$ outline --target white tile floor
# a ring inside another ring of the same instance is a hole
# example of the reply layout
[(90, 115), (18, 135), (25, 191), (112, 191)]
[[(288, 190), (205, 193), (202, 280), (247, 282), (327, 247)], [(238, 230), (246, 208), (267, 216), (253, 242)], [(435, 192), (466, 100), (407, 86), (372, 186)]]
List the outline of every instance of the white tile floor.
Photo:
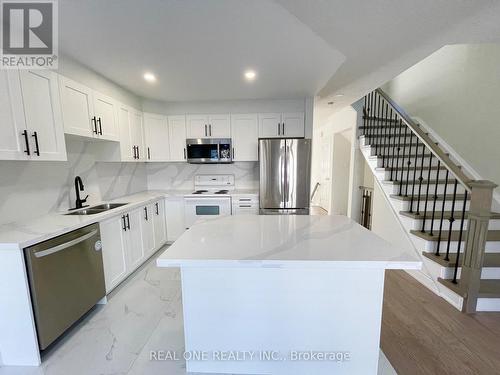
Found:
[[(185, 375), (185, 363), (181, 361), (150, 361), (150, 350), (169, 350), (181, 353), (184, 347), (180, 273), (175, 269), (158, 269), (152, 259), (114, 291), (110, 297), (107, 304), (98, 306), (57, 343), (44, 357), (42, 367), (0, 367), (0, 375), (66, 375), (129, 374), (146, 375), (150, 374)], [(397, 374), (381, 351), (378, 375), (392, 375)]]

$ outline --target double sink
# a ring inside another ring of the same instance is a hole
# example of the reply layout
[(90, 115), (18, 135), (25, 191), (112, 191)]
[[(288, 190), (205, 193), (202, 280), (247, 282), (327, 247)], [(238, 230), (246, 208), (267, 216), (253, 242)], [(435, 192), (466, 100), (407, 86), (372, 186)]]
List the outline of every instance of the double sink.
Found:
[(121, 207), (129, 203), (108, 203), (106, 204), (102, 204), (76, 211), (66, 214), (67, 215), (92, 215), (108, 211), (117, 208)]

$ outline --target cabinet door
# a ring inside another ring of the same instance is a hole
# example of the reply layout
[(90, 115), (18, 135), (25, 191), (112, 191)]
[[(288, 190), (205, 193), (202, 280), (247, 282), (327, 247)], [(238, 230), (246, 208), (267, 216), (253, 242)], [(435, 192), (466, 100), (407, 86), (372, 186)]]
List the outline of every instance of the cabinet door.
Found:
[(205, 138), (209, 136), (208, 129), (208, 116), (204, 115), (187, 115), (186, 117), (188, 138)]
[(26, 138), (23, 134), (26, 130), (19, 76), (19, 72), (3, 70), (0, 73), (0, 160), (23, 160), (29, 158), (28, 153), (28, 145)]
[(118, 118), (119, 126), (120, 140), (121, 160), (124, 161), (134, 160), (134, 146), (131, 140), (131, 111), (129, 107), (120, 104)]
[(97, 122), (96, 126), (99, 134), (98, 135), (99, 138), (113, 141), (119, 141), (119, 134), (117, 120), (116, 102), (111, 98), (94, 91), (93, 96), (94, 113)]
[(143, 117), (142, 112), (132, 109), (131, 112), (131, 124), (130, 128), (131, 134), (131, 144), (137, 146), (137, 155), (139, 160), (147, 160), (147, 150), (145, 150), (144, 143)]
[(154, 252), (155, 248), (154, 218), (155, 212), (153, 204), (149, 204), (144, 206), (142, 210), (141, 230), (143, 251), (144, 251), (144, 257), (147, 258)]
[(144, 115), (144, 130), (146, 146), (146, 156), (147, 160), (158, 161), (168, 161), (170, 157), (169, 142), (169, 130), (166, 116), (154, 114), (146, 113)]
[(209, 124), (208, 132), (208, 136), (214, 138), (231, 138), (231, 130), (230, 115), (226, 114), (220, 114), (222, 115), (215, 114), (217, 115), (209, 115), (208, 120), (208, 126)]
[(170, 161), (186, 161), (186, 120), (185, 116), (168, 116), (169, 141), (170, 155)]
[(144, 210), (142, 209), (137, 209), (127, 214), (127, 220), (126, 243), (125, 247), (127, 255), (127, 270), (129, 273), (136, 269), (143, 261), (145, 257), (142, 235), (141, 222), (143, 220)]
[(185, 206), (183, 197), (170, 197), (165, 200), (165, 212), (167, 232), (167, 238), (169, 242), (173, 242), (186, 230), (185, 223)]
[(167, 240), (166, 236), (165, 207), (165, 200), (161, 200), (153, 203), (153, 211), (154, 209), (153, 216), (154, 229), (155, 241), (155, 249), (157, 249), (165, 244)]
[(259, 114), (259, 138), (267, 138), (282, 137), (281, 130), (281, 113), (267, 113), (265, 114)]
[(95, 134), (95, 125), (92, 121), (93, 114), (92, 90), (84, 85), (71, 80), (63, 76), (59, 76), (59, 83), (61, 95), (61, 102), (63, 117), (64, 129), (64, 133), (88, 137), (93, 137)]
[(99, 223), (101, 236), (104, 272), (105, 279), (106, 291), (108, 293), (124, 279), (127, 275), (127, 264), (126, 260), (124, 239), (125, 229), (123, 216), (121, 216)]
[(233, 152), (233, 161), (258, 161), (258, 118), (257, 114), (236, 114), (231, 116), (231, 128)]
[(20, 71), (20, 78), (26, 124), (27, 129), (30, 134), (31, 144), (33, 151), (32, 160), (67, 160), (64, 132), (58, 86), (57, 74), (51, 71), (46, 70), (26, 71), (28, 70)]
[(304, 113), (300, 112), (295, 113), (283, 113), (282, 118), (283, 123), (282, 128), (285, 137), (304, 137), (305, 132), (304, 127)]

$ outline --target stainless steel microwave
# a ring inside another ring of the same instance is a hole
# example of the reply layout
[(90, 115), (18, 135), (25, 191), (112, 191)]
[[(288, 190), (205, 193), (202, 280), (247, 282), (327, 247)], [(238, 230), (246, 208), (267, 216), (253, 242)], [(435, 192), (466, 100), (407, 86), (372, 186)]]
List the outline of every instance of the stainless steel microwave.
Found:
[(231, 138), (199, 138), (197, 139), (186, 139), (187, 161), (190, 163), (232, 163), (232, 155)]

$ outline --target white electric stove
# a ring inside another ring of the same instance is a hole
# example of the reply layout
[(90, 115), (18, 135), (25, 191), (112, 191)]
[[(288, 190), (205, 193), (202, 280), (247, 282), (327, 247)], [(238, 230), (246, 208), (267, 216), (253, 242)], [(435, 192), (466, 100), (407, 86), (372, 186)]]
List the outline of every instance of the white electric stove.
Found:
[(222, 216), (231, 215), (231, 200), (230, 191), (235, 190), (234, 175), (196, 175), (194, 179), (194, 184), (195, 190), (190, 194), (185, 195), (185, 213), (186, 227), (188, 228), (198, 221), (201, 220), (213, 219)]

